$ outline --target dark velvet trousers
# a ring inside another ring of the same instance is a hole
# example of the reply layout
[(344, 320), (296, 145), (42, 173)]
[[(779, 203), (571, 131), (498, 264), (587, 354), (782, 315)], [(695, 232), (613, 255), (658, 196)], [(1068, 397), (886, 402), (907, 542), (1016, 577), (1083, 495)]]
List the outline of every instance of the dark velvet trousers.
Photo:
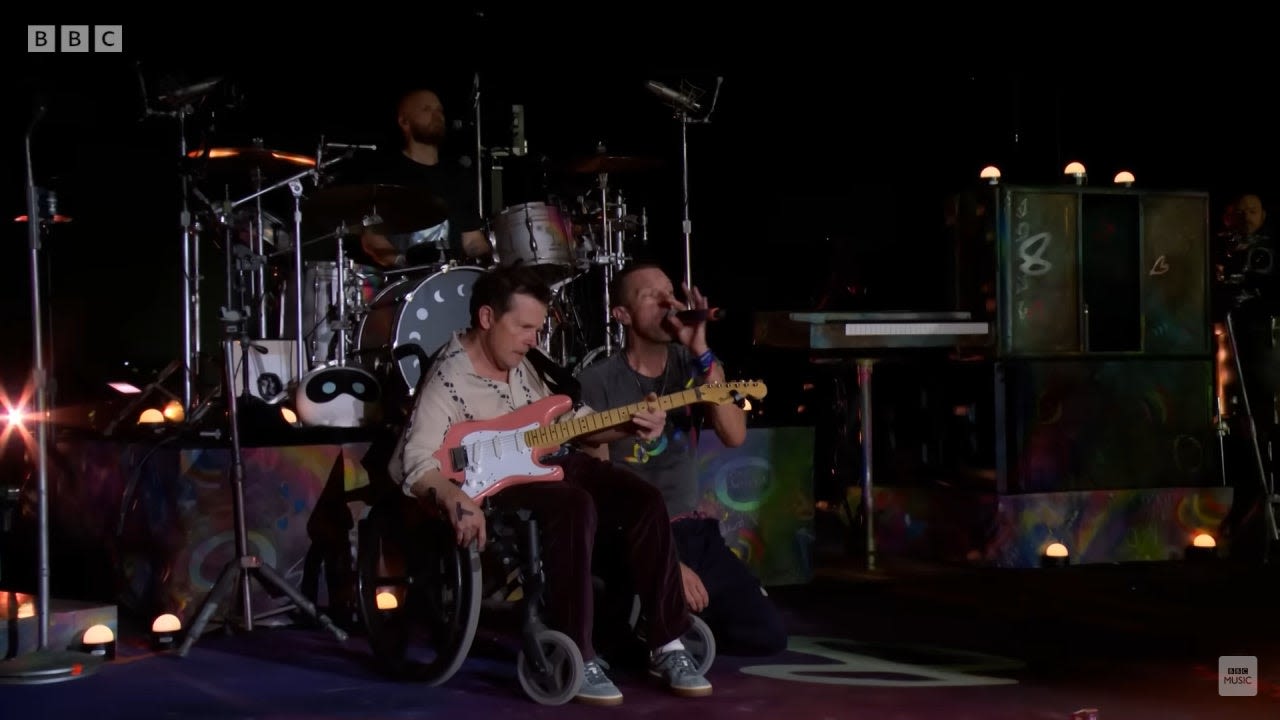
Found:
[[(530, 509), (539, 524), (546, 581), (544, 616), (550, 628), (563, 632), (577, 643), (585, 661), (597, 655), (592, 642), (594, 614), (593, 564), (598, 546), (602, 557), (618, 558), (623, 573), (639, 596), (650, 648), (659, 647), (687, 633), (692, 621), (684, 597), (678, 562), (664, 501), (657, 489), (629, 471), (577, 451), (555, 460), (565, 471), (565, 482), (520, 485), (508, 488), (500, 494), (502, 504)], [(608, 574), (616, 574), (619, 568), (610, 568)]]
[(700, 615), (716, 638), (717, 651), (726, 655), (765, 656), (776, 654), (786, 649), (788, 638), (781, 614), (762, 590), (761, 584), (744, 562), (726, 545), (716, 518), (682, 519), (671, 525), (680, 559), (698, 574), (708, 594), (709, 603)]

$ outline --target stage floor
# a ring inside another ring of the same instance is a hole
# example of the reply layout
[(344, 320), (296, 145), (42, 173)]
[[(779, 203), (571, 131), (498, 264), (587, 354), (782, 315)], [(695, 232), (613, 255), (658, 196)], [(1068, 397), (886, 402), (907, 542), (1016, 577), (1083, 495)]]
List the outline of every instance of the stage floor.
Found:
[[(371, 670), (365, 642), (358, 634), (342, 644), (321, 630), (258, 627), (251, 635), (207, 634), (185, 659), (145, 651), (143, 635), (123, 618), (119, 658), (88, 678), (52, 686), (0, 687), (5, 717), (180, 718), (301, 718), (498, 717), (507, 712), (519, 717), (676, 717), (895, 718), (1068, 719), (1077, 709), (1096, 708), (1102, 719), (1273, 718), (1280, 716), (1280, 568), (1174, 563), (1081, 566), (1049, 570), (971, 569), (895, 566), (870, 574), (823, 562), (813, 583), (773, 589), (772, 595), (785, 611), (792, 637), (790, 650), (774, 658), (719, 658), (709, 675), (716, 689), (712, 697), (693, 700), (670, 697), (639, 674), (614, 674), (626, 698), (623, 706), (602, 710), (576, 704), (544, 708), (527, 699), (519, 688), (513, 660), (501, 638), (482, 636), (462, 669), (442, 688), (388, 682)], [(1220, 697), (1218, 690), (1218, 661), (1222, 655), (1257, 656), (1260, 692), (1254, 697)]]

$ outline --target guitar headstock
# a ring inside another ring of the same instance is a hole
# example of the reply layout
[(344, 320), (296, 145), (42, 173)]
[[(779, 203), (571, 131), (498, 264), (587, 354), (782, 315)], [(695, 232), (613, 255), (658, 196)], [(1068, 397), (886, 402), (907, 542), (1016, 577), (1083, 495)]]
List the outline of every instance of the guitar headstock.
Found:
[(716, 404), (735, 403), (741, 405), (743, 399), (749, 398), (757, 401), (763, 399), (767, 394), (767, 387), (762, 381), (737, 381), (729, 382), (713, 383), (697, 386), (700, 401)]

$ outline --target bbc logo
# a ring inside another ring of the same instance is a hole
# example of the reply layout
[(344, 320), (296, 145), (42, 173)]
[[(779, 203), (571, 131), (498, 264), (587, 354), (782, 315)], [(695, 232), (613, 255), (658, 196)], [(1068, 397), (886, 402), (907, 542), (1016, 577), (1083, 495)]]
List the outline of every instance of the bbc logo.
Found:
[(28, 52), (97, 53), (123, 53), (122, 32), (122, 25), (28, 25)]

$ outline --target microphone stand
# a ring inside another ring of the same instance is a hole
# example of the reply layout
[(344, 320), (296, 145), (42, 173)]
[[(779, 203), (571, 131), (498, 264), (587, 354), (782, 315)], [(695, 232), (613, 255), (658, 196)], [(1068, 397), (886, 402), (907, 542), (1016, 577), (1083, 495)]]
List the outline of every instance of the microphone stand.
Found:
[(688, 125), (693, 124), (710, 124), (720, 93), (723, 77), (717, 77), (715, 89), (709, 109), (703, 117), (695, 119), (691, 118), (687, 109), (679, 106), (677, 116), (681, 126), (682, 209), (682, 233), (683, 237), (685, 270), (684, 282), (688, 287), (693, 288), (692, 272), (691, 231), (689, 188), (688, 155)]
[(483, 148), (481, 130), (481, 102), (480, 75), (478, 71), (474, 74), (473, 91), (473, 110), (475, 121), (475, 158), (474, 163), (477, 187), (477, 212), (484, 217), (484, 193)]
[(278, 571), (260, 557), (250, 553), (244, 503), (244, 485), (245, 475), (239, 421), (234, 351), (238, 342), (246, 364), (251, 349), (262, 352), (266, 349), (251, 343), (245, 313), (223, 308), (222, 313), (225, 334), (223, 340), (224, 362), (224, 385), (227, 403), (231, 445), (230, 483), (232, 494), (236, 555), (225, 564), (215, 584), (198, 609), (187, 633), (177, 650), (177, 656), (186, 657), (194, 643), (200, 638), (214, 613), (233, 591), (238, 590), (241, 619), (245, 632), (252, 632), (254, 623), (250, 579), (255, 579), (269, 591), (274, 590), (286, 596), (311, 620), (334, 635), (338, 641), (346, 641), (348, 634), (336, 625), (282, 576)]
[(40, 274), (41, 232), (44, 224), (39, 212), (31, 151), (31, 138), (36, 126), (45, 115), (46, 109), (42, 104), (37, 109), (25, 133), (24, 142), (26, 169), (25, 182), (33, 328), (33, 388), (36, 414), (37, 516), (37, 568), (38, 582), (36, 602), (37, 632), (37, 650), (0, 663), (0, 684), (47, 684), (83, 677), (95, 671), (102, 660), (89, 654), (49, 649), (49, 556), (47, 382), (44, 355), (42, 324), (43, 313)]

